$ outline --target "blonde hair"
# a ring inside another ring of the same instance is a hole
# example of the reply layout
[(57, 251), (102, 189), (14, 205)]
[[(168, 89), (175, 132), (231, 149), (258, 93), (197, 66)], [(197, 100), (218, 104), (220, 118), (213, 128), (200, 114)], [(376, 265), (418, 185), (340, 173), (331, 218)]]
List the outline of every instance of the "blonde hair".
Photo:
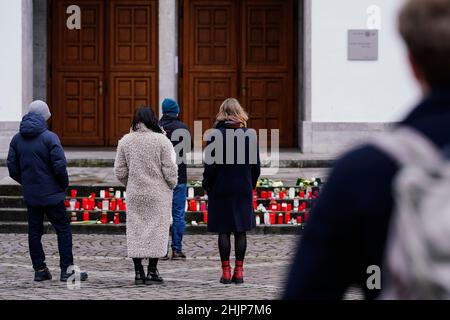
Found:
[(219, 109), (216, 119), (218, 122), (223, 121), (237, 121), (242, 122), (247, 127), (247, 122), (249, 118), (248, 114), (240, 104), (238, 100), (234, 98), (227, 98), (222, 104)]

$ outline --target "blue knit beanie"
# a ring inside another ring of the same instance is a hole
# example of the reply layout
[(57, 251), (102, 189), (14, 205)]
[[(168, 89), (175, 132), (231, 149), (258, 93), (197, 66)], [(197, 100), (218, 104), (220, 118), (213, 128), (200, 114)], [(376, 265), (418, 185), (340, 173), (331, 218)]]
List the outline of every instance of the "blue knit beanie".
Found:
[(164, 100), (162, 104), (162, 110), (164, 114), (168, 113), (175, 114), (179, 114), (180, 112), (180, 108), (177, 102), (171, 99), (168, 98)]

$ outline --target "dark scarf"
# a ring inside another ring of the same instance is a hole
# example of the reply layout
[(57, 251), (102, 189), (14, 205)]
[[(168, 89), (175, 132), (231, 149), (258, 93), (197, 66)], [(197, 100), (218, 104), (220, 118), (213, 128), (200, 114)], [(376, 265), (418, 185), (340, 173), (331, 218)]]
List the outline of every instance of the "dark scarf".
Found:
[(220, 128), (235, 129), (244, 128), (245, 126), (245, 124), (239, 121), (232, 121), (228, 120), (226, 121), (219, 121), (214, 124), (214, 128)]

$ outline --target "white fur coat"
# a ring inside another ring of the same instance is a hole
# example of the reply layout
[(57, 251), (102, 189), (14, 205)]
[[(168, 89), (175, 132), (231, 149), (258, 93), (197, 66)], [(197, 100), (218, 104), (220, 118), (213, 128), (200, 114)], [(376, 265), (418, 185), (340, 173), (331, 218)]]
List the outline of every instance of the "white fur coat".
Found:
[(165, 135), (153, 132), (142, 125), (140, 129), (124, 136), (119, 142), (114, 168), (115, 174), (119, 181), (126, 186), (127, 216), (127, 240), (128, 258), (159, 258), (165, 256), (167, 252), (171, 219), (173, 190), (176, 186), (178, 175), (174, 149), (171, 142)]

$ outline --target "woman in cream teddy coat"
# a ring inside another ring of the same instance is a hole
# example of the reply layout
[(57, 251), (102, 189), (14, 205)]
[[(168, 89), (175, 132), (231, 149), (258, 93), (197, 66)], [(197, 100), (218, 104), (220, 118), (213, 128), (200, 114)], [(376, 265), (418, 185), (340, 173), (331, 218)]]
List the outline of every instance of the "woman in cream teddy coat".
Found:
[[(158, 258), (165, 256), (167, 252), (167, 246), (171, 219), (172, 191), (176, 187), (178, 175), (175, 154), (172, 144), (159, 126), (154, 111), (148, 107), (142, 107), (137, 110), (130, 133), (124, 136), (119, 142), (114, 168), (117, 179), (126, 186), (127, 216), (127, 241), (128, 257), (133, 258), (135, 265), (136, 276), (135, 280), (136, 284), (150, 284), (162, 281), (157, 269)], [(148, 274), (145, 276), (142, 264), (142, 258), (149, 258)]]

